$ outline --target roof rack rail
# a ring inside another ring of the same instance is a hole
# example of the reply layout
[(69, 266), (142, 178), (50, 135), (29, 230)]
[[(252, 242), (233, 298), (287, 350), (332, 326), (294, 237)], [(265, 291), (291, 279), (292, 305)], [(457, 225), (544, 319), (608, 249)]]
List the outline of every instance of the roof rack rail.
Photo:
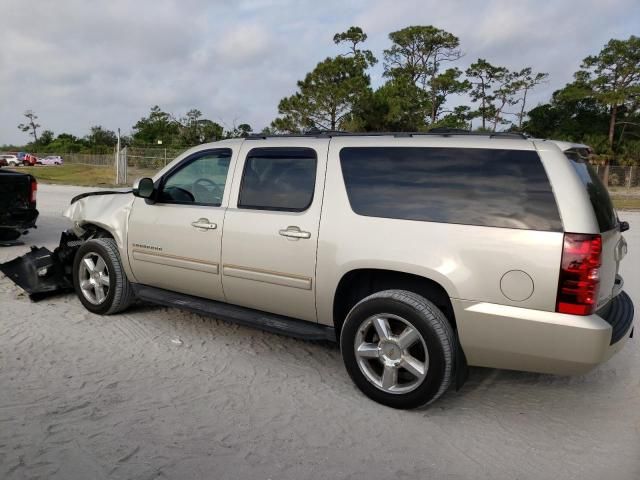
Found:
[(403, 137), (426, 136), (442, 136), (446, 137), (455, 136), (471, 136), (495, 138), (516, 139), (528, 139), (529, 137), (523, 133), (517, 132), (478, 132), (461, 129), (444, 127), (438, 127), (428, 131), (420, 132), (349, 132), (337, 130), (329, 130), (311, 129), (302, 133), (284, 134), (251, 134), (245, 139), (250, 140), (258, 140), (270, 138), (293, 138), (297, 137), (301, 138), (308, 137), (322, 138), (362, 136), (386, 136)]
[(324, 130), (313, 127), (305, 131), (304, 134), (306, 136), (329, 136), (333, 135), (337, 136), (342, 135), (348, 135), (353, 132), (349, 132), (340, 130)]
[(457, 128), (445, 127), (436, 127), (428, 130), (428, 133), (441, 134), (468, 134), (473, 133), (469, 130)]

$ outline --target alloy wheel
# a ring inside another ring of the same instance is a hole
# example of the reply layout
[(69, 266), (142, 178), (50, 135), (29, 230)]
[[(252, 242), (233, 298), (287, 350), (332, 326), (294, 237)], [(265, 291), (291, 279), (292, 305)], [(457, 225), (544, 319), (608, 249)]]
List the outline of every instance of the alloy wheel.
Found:
[(83, 295), (88, 301), (94, 305), (100, 305), (105, 301), (108, 295), (110, 287), (110, 281), (109, 270), (104, 260), (101, 255), (95, 252), (89, 252), (82, 257), (79, 268), (79, 284)]
[(416, 389), (426, 378), (429, 365), (429, 356), (425, 341), (419, 331), (410, 323), (397, 315), (389, 314), (379, 314), (370, 317), (363, 321), (356, 334), (354, 342), (354, 351), (359, 368), (369, 382), (384, 392), (395, 394), (404, 394)]

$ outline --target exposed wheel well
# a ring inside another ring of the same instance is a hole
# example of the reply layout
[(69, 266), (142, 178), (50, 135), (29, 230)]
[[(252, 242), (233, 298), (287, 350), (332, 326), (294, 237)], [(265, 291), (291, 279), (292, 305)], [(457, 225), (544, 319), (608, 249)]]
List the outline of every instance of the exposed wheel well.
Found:
[(84, 234), (85, 239), (102, 238), (113, 238), (113, 236), (110, 232), (103, 228), (93, 224), (86, 224), (81, 227), (86, 231), (85, 236)]
[(333, 314), (336, 336), (339, 336), (345, 317), (354, 305), (362, 299), (376, 292), (392, 289), (401, 289), (416, 293), (433, 302), (445, 314), (455, 331), (457, 328), (452, 305), (449, 296), (444, 288), (439, 283), (427, 278), (403, 272), (375, 269), (361, 269), (351, 271), (344, 275), (340, 281), (336, 290), (334, 298)]

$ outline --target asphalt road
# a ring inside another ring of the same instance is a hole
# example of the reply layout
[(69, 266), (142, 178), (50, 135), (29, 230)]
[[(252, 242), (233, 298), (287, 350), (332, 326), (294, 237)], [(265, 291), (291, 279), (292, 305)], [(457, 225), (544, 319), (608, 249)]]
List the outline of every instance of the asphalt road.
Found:
[[(266, 479), (339, 478), (360, 479), (640, 479), (640, 355), (636, 336), (619, 355), (590, 373), (579, 377), (560, 377), (476, 368), (460, 392), (451, 391), (425, 411), (395, 411), (369, 401), (354, 388), (343, 368), (338, 349), (330, 344), (295, 340), (172, 309), (143, 306), (110, 318), (89, 314), (72, 294), (33, 303), (6, 278), (0, 278), (0, 479), (29, 478), (94, 479), (104, 478), (143, 479), (149, 478)], [(39, 228), (24, 238), (30, 244), (55, 247), (66, 222), (59, 214), (72, 196), (87, 189), (41, 185), (38, 200), (41, 213)], [(622, 213), (633, 227), (626, 235), (630, 251), (621, 272), (636, 305), (640, 305), (640, 213)], [(28, 250), (26, 246), (0, 249), (0, 260), (7, 260)]]

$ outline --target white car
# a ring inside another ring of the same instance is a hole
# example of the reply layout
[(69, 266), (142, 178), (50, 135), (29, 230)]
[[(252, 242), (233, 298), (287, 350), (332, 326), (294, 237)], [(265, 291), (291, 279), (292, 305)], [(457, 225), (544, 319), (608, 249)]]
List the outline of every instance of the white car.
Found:
[(36, 163), (42, 165), (61, 165), (63, 164), (63, 160), (61, 156), (48, 156), (43, 158), (39, 158)]
[(8, 166), (13, 166), (13, 167), (21, 165), (21, 162), (16, 155), (0, 155), (0, 159), (2, 159), (6, 160)]

